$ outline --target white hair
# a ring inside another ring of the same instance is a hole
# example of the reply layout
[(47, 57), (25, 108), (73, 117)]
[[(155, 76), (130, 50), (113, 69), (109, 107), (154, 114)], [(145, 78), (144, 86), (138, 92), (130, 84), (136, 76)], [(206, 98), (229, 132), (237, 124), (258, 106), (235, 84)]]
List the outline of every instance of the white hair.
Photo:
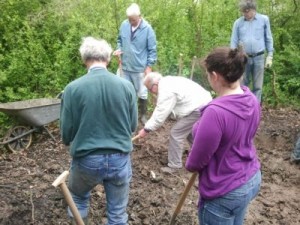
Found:
[(97, 39), (93, 37), (85, 37), (82, 39), (82, 43), (79, 50), (82, 58), (83, 62), (88, 62), (86, 61), (92, 60), (104, 62), (109, 62), (111, 57), (112, 49), (110, 45), (108, 42), (102, 39)]
[(156, 72), (151, 72), (147, 74), (144, 79), (143, 83), (145, 84), (149, 84), (150, 86), (161, 79), (162, 77), (162, 75), (160, 73)]
[(140, 16), (141, 13), (140, 10), (139, 6), (135, 3), (133, 3), (127, 8), (126, 13), (128, 17), (131, 16)]

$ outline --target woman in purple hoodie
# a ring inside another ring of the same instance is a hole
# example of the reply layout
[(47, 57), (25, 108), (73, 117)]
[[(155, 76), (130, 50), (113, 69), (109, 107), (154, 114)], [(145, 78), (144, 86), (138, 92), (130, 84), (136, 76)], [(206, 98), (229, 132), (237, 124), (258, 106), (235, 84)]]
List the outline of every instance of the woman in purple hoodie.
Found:
[(259, 192), (261, 180), (260, 164), (254, 144), (254, 138), (260, 122), (260, 105), (256, 98), (247, 87), (240, 85), (240, 79), (244, 72), (247, 61), (247, 57), (242, 50), (225, 47), (219, 47), (212, 51), (204, 60), (203, 65), (206, 70), (209, 83), (218, 96), (203, 109), (201, 118), (194, 125), (193, 130), (194, 142), (186, 163), (187, 171), (199, 173), (199, 191), (200, 195), (199, 206), (199, 218), (200, 224), (211, 225), (242, 225), (249, 203)]

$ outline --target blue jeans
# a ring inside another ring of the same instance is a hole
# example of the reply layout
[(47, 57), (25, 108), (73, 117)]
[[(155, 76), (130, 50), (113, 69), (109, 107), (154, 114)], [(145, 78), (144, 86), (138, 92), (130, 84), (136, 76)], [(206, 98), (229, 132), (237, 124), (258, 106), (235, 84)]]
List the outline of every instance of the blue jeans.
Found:
[(255, 57), (250, 57), (248, 58), (248, 62), (246, 65), (245, 73), (243, 79), (243, 84), (247, 86), (249, 86), (252, 78), (253, 87), (252, 91), (255, 95), (257, 98), (259, 102), (261, 102), (263, 85), (264, 75), (264, 64), (265, 62), (264, 55), (260, 55)]
[(261, 180), (261, 173), (259, 170), (247, 183), (221, 197), (215, 199), (209, 200), (204, 200), (203, 204), (199, 209), (199, 220), (201, 225), (242, 225), (246, 214), (247, 208), (250, 202), (258, 193), (260, 188)]
[[(129, 190), (129, 184), (132, 176), (132, 172), (130, 154), (117, 153), (115, 154), (90, 155), (77, 159), (73, 159), (71, 165), (69, 181), (69, 185), (68, 185), (74, 201), (79, 211), (82, 218), (86, 218), (88, 214), (91, 191), (97, 184), (103, 184), (106, 196), (106, 209), (108, 221), (107, 225), (127, 225), (128, 216), (126, 210), (128, 202)], [(72, 217), (71, 209), (68, 209), (69, 216)]]
[(147, 99), (148, 95), (148, 91), (144, 84), (143, 85), (144, 77), (144, 73), (136, 73), (127, 71), (123, 71), (123, 74), (124, 78), (131, 82), (133, 84), (138, 97), (139, 98), (143, 99)]

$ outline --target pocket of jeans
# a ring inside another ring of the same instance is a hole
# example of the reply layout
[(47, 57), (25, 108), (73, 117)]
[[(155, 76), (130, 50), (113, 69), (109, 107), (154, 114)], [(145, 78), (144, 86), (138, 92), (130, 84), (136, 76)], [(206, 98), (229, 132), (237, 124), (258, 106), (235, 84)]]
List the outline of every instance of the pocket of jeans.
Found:
[(231, 199), (233, 200), (238, 198), (243, 199), (241, 198), (246, 198), (249, 193), (249, 185), (247, 185), (247, 183), (231, 191), (222, 197), (228, 200)]
[(130, 181), (132, 173), (131, 170), (131, 165), (130, 156), (125, 154), (119, 154), (110, 159), (112, 160), (111, 161), (109, 165), (109, 170), (111, 171), (112, 175), (113, 181), (116, 185), (120, 185), (126, 183), (127, 183)]
[(230, 220), (232, 218), (231, 209), (228, 205), (225, 207), (217, 201), (211, 201), (204, 203), (203, 209), (201, 211), (201, 215), (204, 221), (206, 221), (207, 222), (203, 225), (208, 224), (218, 224), (222, 222), (224, 223), (226, 220)]
[(75, 160), (74, 163), (75, 166), (77, 170), (86, 175), (91, 176), (96, 176), (99, 172), (100, 171), (107, 169), (107, 165), (105, 157), (105, 155), (90, 155), (83, 158)]
[[(238, 198), (242, 199), (243, 198), (248, 199), (248, 198), (252, 199), (253, 197), (253, 192), (257, 194), (259, 190), (260, 183), (261, 181), (260, 172), (258, 171), (254, 176), (249, 179), (246, 183), (239, 187), (233, 190), (224, 196), (224, 198), (229, 199), (234, 199)], [(255, 195), (254, 196), (255, 198)]]

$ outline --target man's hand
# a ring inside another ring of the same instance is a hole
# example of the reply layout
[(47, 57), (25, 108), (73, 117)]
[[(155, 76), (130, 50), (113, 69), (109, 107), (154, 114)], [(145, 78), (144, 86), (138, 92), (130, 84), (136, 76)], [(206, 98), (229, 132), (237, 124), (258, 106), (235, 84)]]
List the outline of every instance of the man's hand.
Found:
[(146, 75), (151, 72), (152, 72), (152, 71), (151, 67), (147, 66), (144, 72), (145, 74)]
[(271, 68), (272, 64), (272, 56), (267, 56), (265, 64), (265, 68)]
[(138, 134), (140, 136), (138, 137), (144, 138), (146, 136), (148, 136), (146, 135), (150, 132), (145, 131), (144, 127), (143, 129), (140, 130)]
[(119, 49), (118, 49), (114, 51), (113, 54), (114, 56), (118, 56), (119, 57), (123, 52)]

